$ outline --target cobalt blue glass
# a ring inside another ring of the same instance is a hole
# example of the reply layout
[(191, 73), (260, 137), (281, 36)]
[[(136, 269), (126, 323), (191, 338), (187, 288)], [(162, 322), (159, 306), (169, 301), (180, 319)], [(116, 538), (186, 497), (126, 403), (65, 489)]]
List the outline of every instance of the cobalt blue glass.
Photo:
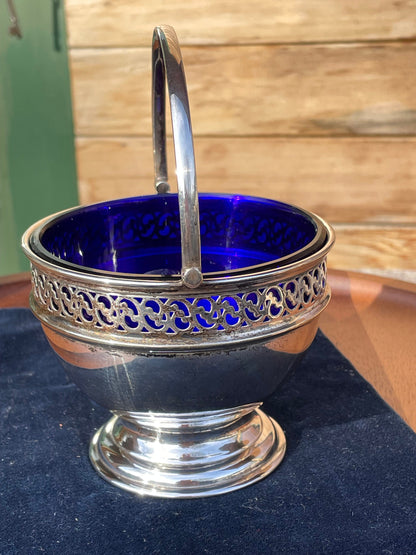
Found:
[[(32, 237), (31, 247), (45, 260), (58, 261), (64, 266), (89, 272), (125, 274), (168, 277), (181, 273), (181, 242), (178, 199), (176, 194), (121, 199), (74, 209), (51, 218)], [(199, 194), (202, 273), (215, 275), (240, 273), (255, 269), (287, 265), (307, 256), (320, 248), (325, 240), (326, 233), (320, 221), (304, 210), (276, 201), (247, 196)]]

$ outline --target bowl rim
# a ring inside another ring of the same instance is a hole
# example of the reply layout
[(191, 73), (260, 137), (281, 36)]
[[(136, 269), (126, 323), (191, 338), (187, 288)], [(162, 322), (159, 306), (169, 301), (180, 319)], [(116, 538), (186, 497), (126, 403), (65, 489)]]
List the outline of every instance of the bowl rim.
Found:
[[(42, 236), (45, 231), (65, 217), (82, 212), (82, 210), (121, 204), (130, 201), (144, 201), (159, 198), (177, 196), (176, 194), (158, 195), (149, 195), (121, 198), (73, 207), (50, 215), (34, 223), (24, 234), (22, 240), (22, 247), (29, 259), (35, 258), (51, 265), (56, 268), (67, 270), (78, 274), (113, 280), (125, 280), (152, 284), (169, 283), (174, 284), (181, 280), (181, 275), (177, 273), (167, 276), (160, 274), (147, 274), (118, 272), (98, 269), (77, 264), (61, 258), (49, 252), (42, 244)], [(249, 195), (218, 193), (200, 193), (199, 198), (213, 197), (227, 199), (242, 197), (250, 202), (259, 202), (275, 205), (285, 211), (295, 212), (313, 224), (315, 228), (315, 234), (312, 240), (300, 249), (282, 257), (258, 264), (235, 269), (212, 272), (203, 272), (204, 281), (230, 280), (239, 279), (256, 274), (275, 270), (284, 269), (293, 264), (304, 261), (317, 252), (331, 240), (332, 230), (325, 221), (313, 213), (294, 205), (271, 199)]]

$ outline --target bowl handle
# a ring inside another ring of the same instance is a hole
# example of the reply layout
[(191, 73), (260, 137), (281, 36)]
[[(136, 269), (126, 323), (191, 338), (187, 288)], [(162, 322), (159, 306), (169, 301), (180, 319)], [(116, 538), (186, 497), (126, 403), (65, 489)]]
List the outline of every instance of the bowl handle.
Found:
[(166, 152), (166, 134), (165, 79), (167, 83), (171, 112), (176, 166), (181, 234), (182, 276), (183, 284), (192, 288), (199, 286), (203, 279), (201, 269), (201, 250), (198, 199), (192, 129), (184, 68), (178, 40), (174, 28), (164, 25), (154, 28), (152, 48), (152, 93), (153, 143), (155, 178), (155, 186), (158, 193), (162, 194), (168, 192), (170, 188), (168, 182)]

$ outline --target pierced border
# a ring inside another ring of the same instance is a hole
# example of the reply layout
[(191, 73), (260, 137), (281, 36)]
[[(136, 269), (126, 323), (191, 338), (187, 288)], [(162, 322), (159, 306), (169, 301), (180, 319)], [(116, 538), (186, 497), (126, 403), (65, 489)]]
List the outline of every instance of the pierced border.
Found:
[(39, 306), (53, 315), (63, 319), (77, 326), (98, 331), (111, 331), (111, 334), (147, 337), (156, 336), (193, 336), (222, 333), (229, 333), (240, 329), (246, 331), (269, 322), (275, 325), (301, 315), (309, 309), (325, 295), (327, 269), (325, 258), (319, 265), (304, 273), (275, 284), (245, 292), (235, 292), (207, 295), (178, 294), (174, 296), (153, 296), (143, 292), (125, 295), (98, 291), (79, 287), (66, 280), (56, 279), (40, 271), (32, 265), (33, 296)]

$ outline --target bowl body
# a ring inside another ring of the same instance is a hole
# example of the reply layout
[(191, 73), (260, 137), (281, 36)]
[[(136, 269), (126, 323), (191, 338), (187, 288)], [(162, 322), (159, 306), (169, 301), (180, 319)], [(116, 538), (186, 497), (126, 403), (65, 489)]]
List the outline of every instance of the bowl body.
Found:
[[(272, 394), (313, 340), (318, 326), (318, 316), (329, 300), (329, 290), (324, 284), (324, 272), (321, 265), (311, 286), (315, 291), (308, 307), (302, 310), (292, 305), (292, 315), (287, 314), (276, 330), (270, 324), (273, 312), (286, 310), (282, 290), (277, 286), (248, 293), (243, 300), (238, 294), (233, 298), (229, 292), (224, 296), (216, 294), (212, 297), (190, 297), (167, 303), (164, 296), (144, 300), (135, 293), (128, 297), (117, 298), (113, 292), (95, 294), (96, 304), (84, 301), (92, 290), (74, 293), (78, 300), (69, 300), (70, 285), (45, 282), (44, 277), (35, 270), (34, 277), (35, 288), (31, 300), (32, 309), (41, 321), (46, 335), (52, 347), (60, 358), (70, 379), (93, 400), (111, 410), (123, 410), (136, 412), (179, 413), (219, 410), (262, 401)], [(80, 328), (76, 319), (61, 321), (62, 315), (55, 307), (64, 307), (62, 311), (76, 315), (79, 304), (84, 304), (89, 311), (98, 313), (103, 326), (98, 332), (90, 323)], [(131, 330), (126, 331), (126, 319), (131, 323), (135, 318), (160, 325), (158, 331), (140, 340)], [(178, 319), (186, 327), (192, 319), (195, 331), (199, 314), (212, 326), (208, 337), (197, 331), (191, 336), (179, 333)], [(134, 306), (133, 300), (144, 309), (141, 315), (136, 311), (127, 316), (128, 307)], [(248, 312), (251, 318), (248, 325), (242, 325), (242, 320)], [(172, 323), (175, 319), (178, 327), (171, 333)], [(228, 325), (226, 319), (229, 314), (234, 324)]]
[(329, 301), (330, 292), (326, 277), (326, 256), (334, 241), (333, 229), (316, 216), (284, 204), (247, 197), (202, 195), (200, 200), (203, 283), (193, 290), (184, 286), (180, 276), (180, 231), (175, 219), (177, 202), (174, 195), (117, 201), (75, 209), (45, 219), (31, 227), (23, 237), (23, 248), (32, 265), (31, 308), (42, 324), (46, 336), (70, 377), (91, 399), (114, 412), (114, 418), (95, 435), (89, 455), (96, 469), (108, 480), (129, 491), (167, 497), (190, 497), (222, 493), (248, 484), (270, 473), (281, 461), (285, 447), (284, 435), (278, 425), (258, 409), (264, 399), (273, 393), (311, 343), (316, 333), (319, 315)]

